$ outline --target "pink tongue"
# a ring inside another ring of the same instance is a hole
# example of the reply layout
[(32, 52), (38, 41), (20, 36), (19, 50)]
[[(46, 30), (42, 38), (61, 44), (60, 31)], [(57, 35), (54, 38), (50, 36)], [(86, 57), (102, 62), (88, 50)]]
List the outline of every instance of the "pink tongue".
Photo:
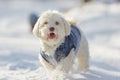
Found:
[(50, 33), (50, 34), (49, 38), (52, 39), (56, 38), (55, 37), (55, 33)]

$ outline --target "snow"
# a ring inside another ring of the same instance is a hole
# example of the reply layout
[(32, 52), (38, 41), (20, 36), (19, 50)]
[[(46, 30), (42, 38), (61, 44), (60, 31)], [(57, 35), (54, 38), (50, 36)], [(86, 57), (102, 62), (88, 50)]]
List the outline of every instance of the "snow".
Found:
[[(38, 59), (39, 49), (40, 45), (39, 44), (39, 40), (37, 39), (31, 34), (30, 29), (29, 20), (29, 16), (31, 12), (35, 12), (37, 14), (49, 9), (56, 9), (61, 11), (65, 11), (67, 16), (77, 21), (80, 27), (84, 32), (89, 42), (90, 56), (91, 56), (90, 61), (90, 71), (86, 73), (76, 72), (72, 75), (68, 76), (68, 80), (119, 80), (120, 78), (120, 25), (120, 3), (116, 3), (108, 5), (103, 4), (101, 3), (93, 2), (84, 6), (83, 5), (80, 9), (78, 2), (69, 1), (69, 5), (66, 5), (68, 6), (61, 4), (64, 2), (60, 1), (44, 1), (40, 2), (36, 0), (37, 1), (30, 1), (26, 0), (26, 1), (7, 1), (0, 2), (0, 80), (45, 80), (47, 79), (45, 71)], [(66, 10), (68, 11), (67, 13)]]

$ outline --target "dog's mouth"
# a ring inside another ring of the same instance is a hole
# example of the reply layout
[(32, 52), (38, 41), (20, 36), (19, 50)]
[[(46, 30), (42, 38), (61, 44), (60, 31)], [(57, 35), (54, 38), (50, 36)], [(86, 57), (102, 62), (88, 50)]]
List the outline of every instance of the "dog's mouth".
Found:
[(49, 33), (48, 37), (50, 38), (48, 39), (55, 39), (56, 38), (56, 34), (54, 33)]

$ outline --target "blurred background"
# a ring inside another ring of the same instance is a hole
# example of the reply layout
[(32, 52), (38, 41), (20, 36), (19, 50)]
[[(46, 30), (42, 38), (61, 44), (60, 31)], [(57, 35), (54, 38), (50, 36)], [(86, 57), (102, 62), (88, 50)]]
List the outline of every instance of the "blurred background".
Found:
[(39, 61), (38, 57), (40, 45), (39, 44), (39, 40), (35, 37), (32, 35), (30, 21), (30, 15), (33, 13), (37, 15), (39, 15), (43, 12), (47, 10), (57, 10), (63, 13), (68, 17), (76, 21), (77, 21), (77, 25), (82, 29), (89, 42), (90, 56), (91, 56), (90, 63), (90, 70), (87, 74), (79, 73), (74, 74), (69, 77), (68, 76), (68, 80), (119, 80), (120, 78), (120, 0), (0, 0), (0, 80), (46, 80), (45, 72), (44, 69)]

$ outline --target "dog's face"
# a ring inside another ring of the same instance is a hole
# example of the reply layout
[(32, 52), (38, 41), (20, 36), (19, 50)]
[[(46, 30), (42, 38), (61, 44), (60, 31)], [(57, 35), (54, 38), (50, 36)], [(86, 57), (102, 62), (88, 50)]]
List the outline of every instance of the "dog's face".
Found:
[(70, 26), (68, 22), (57, 12), (51, 11), (46, 11), (48, 12), (43, 13), (40, 17), (36, 23), (34, 28), (33, 31), (34, 35), (35, 35), (40, 38), (40, 39), (46, 43), (51, 45), (52, 44), (56, 44), (58, 43), (65, 38), (65, 36), (69, 35), (71, 30), (70, 31)]

